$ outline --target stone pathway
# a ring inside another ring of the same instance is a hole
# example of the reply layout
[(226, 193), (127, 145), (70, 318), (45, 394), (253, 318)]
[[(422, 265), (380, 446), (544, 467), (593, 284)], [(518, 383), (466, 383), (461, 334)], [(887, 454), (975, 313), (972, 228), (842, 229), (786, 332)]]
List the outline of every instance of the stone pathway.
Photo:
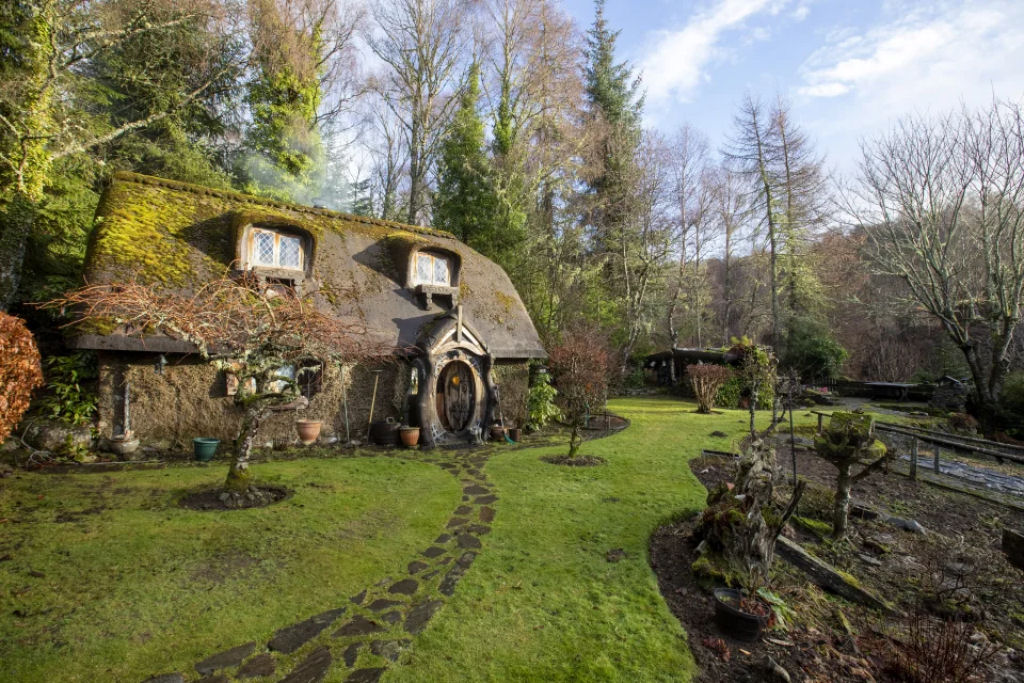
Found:
[(396, 568), (396, 575), (385, 578), (352, 597), (344, 604), (325, 605), (325, 611), (278, 630), (266, 643), (249, 642), (215, 654), (196, 663), (191, 671), (161, 674), (148, 679), (143, 683), (182, 683), (189, 681), (224, 683), (262, 677), (287, 683), (314, 683), (323, 679), (329, 671), (344, 671), (346, 681), (369, 683), (379, 680), (389, 664), (396, 661), (455, 590), (458, 583), (482, 549), (481, 537), (488, 534), (496, 512), (492, 506), (498, 499), (483, 470), (488, 458), (488, 453), (447, 451), (442, 454), (422, 456), (393, 450), (381, 456), (413, 459), (438, 465), (462, 483), (462, 498), (442, 533), (403, 568)]

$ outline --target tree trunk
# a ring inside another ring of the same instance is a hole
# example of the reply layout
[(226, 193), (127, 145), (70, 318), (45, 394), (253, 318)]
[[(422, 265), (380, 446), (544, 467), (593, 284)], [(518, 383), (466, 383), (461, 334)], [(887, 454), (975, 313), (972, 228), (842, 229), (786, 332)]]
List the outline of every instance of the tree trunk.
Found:
[(842, 464), (837, 464), (837, 479), (833, 513), (833, 539), (843, 539), (847, 534), (849, 510), (851, 497), (852, 479), (850, 474), (851, 466), (850, 462)]
[(19, 194), (14, 198), (0, 214), (0, 311), (7, 311), (14, 302), (21, 283), (22, 267), (34, 216), (34, 206), (28, 198)]
[(580, 430), (580, 426), (578, 422), (574, 422), (570, 438), (569, 450), (568, 457), (573, 458), (575, 457), (582, 443), (582, 436)]
[(243, 423), (235, 443), (235, 459), (230, 468), (225, 483), (225, 489), (229, 491), (242, 492), (248, 491), (253, 483), (253, 476), (249, 469), (249, 462), (255, 443), (259, 427), (266, 413), (265, 409), (254, 404), (246, 407)]

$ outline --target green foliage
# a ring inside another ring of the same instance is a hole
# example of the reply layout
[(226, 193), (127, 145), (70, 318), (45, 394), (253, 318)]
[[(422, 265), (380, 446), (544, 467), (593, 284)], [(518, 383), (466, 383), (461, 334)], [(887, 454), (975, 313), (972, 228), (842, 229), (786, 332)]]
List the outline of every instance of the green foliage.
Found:
[(1004, 383), (1001, 398), (1001, 402), (1004, 409), (1013, 413), (1019, 419), (1024, 419), (1024, 371), (1019, 370), (1009, 374)]
[(60, 356), (52, 356), (46, 359), (46, 388), (49, 394), (41, 400), (41, 407), (52, 417), (57, 418), (76, 426), (87, 424), (92, 419), (97, 407), (97, 398), (94, 384), (98, 376), (96, 357), (94, 353), (86, 351), (77, 351), (71, 354)]
[(837, 377), (848, 355), (845, 349), (836, 342), (826, 324), (819, 320), (808, 316), (796, 316), (789, 321), (784, 353), (780, 363), (783, 367), (795, 370), (805, 379), (831, 379)]
[(434, 201), (433, 215), (435, 226), (449, 232), (487, 255), (494, 257), (510, 246), (503, 241), (509, 236), (497, 234), (496, 211), (497, 206), (492, 169), (487, 157), (484, 125), (477, 110), (480, 95), (479, 66), (475, 62), (471, 67), (451, 129), (442, 145), (438, 168), (438, 187)]
[(594, 24), (587, 32), (586, 64), (584, 70), (585, 87), (587, 98), (594, 110), (599, 111), (607, 122), (614, 127), (620, 127), (638, 133), (643, 105), (643, 98), (640, 91), (640, 80), (633, 75), (632, 70), (627, 62), (615, 63), (615, 44), (620, 32), (610, 30), (604, 15), (605, 0), (597, 0)]
[(561, 412), (555, 402), (558, 392), (551, 384), (549, 373), (544, 372), (537, 374), (533, 384), (529, 389), (527, 397), (528, 425), (531, 429), (541, 429), (553, 421), (561, 418)]

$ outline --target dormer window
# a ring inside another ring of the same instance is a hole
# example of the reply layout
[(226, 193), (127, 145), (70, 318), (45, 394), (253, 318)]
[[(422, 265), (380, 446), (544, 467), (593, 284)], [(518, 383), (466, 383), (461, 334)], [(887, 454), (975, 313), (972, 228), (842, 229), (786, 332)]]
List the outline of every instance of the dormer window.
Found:
[(296, 270), (303, 270), (304, 264), (303, 241), (301, 237), (270, 230), (258, 228), (253, 228), (251, 234), (251, 245), (250, 262), (252, 266)]
[(421, 251), (416, 254), (416, 284), (446, 287), (452, 286), (452, 269), (449, 257), (437, 253)]

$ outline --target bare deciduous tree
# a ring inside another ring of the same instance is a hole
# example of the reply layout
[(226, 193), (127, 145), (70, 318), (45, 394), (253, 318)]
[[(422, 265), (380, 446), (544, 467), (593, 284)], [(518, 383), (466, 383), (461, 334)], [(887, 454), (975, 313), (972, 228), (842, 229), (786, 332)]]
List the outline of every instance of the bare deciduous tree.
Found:
[[(198, 354), (217, 368), (234, 374), (240, 382), (234, 402), (245, 411), (235, 446), (235, 456), (226, 481), (226, 489), (242, 493), (252, 485), (249, 463), (259, 428), (273, 406), (284, 406), (300, 398), (300, 370), (310, 363), (356, 363), (372, 359), (383, 359), (393, 351), (369, 334), (359, 318), (343, 319), (326, 315), (289, 289), (262, 288), (249, 278), (238, 280), (226, 277), (209, 282), (191, 294), (172, 292), (134, 281), (86, 286), (44, 305), (56, 308), (72, 307), (79, 313), (75, 324), (90, 322), (116, 323), (128, 335), (161, 334), (192, 344)], [(284, 372), (290, 366), (295, 372)]]
[(861, 177), (852, 208), (861, 223), (866, 226), (879, 270), (905, 282), (912, 300), (940, 322), (947, 335), (962, 352), (974, 382), (974, 396), (982, 417), (991, 420), (998, 410), (997, 404), (1009, 366), (1011, 347), (1024, 303), (1024, 115), (1019, 104), (995, 101), (989, 108), (973, 112), (965, 109), (938, 119), (906, 117), (889, 133), (862, 145)]
[(374, 6), (372, 14), (377, 25), (367, 40), (373, 52), (386, 66), (387, 71), (380, 79), (379, 89), (386, 94), (383, 101), (403, 127), (408, 153), (409, 192), (406, 219), (412, 225), (424, 219), (430, 174), (441, 140), (446, 132), (458, 100), (455, 96), (459, 86), (459, 67), (464, 56), (466, 37), (465, 25), (472, 9), (462, 0), (382, 0)]

